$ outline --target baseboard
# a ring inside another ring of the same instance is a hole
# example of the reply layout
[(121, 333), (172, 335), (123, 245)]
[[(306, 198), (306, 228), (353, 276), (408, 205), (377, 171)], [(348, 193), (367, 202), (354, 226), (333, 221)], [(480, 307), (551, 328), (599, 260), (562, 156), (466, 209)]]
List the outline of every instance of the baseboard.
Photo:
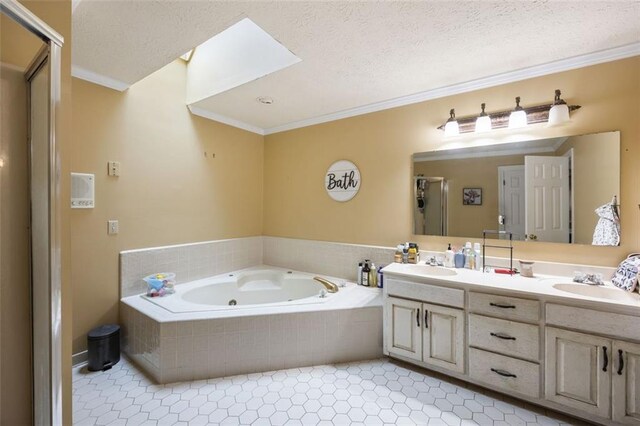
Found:
[(72, 366), (75, 367), (79, 365), (87, 362), (88, 358), (88, 351), (86, 350), (72, 355)]

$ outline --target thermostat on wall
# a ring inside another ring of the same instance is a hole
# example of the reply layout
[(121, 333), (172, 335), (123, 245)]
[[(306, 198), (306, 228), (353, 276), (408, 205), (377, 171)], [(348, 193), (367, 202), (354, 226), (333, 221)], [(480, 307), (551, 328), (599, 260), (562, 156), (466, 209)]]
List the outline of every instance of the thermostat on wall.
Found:
[(94, 174), (71, 173), (71, 208), (94, 208), (95, 204), (95, 178)]

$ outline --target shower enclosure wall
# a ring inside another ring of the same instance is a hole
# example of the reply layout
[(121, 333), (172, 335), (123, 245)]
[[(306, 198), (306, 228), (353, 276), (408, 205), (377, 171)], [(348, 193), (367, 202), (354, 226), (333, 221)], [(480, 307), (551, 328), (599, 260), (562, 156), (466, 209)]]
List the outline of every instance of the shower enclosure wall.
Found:
[(414, 233), (418, 235), (430, 235), (447, 236), (447, 181), (442, 177), (426, 177), (422, 175), (418, 175), (414, 177)]

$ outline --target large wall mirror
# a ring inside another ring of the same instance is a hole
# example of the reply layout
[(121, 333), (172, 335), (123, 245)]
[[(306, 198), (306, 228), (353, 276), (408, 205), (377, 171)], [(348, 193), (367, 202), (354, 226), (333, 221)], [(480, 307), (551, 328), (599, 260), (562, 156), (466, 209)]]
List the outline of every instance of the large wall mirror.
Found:
[(414, 234), (481, 238), (484, 230), (506, 231), (499, 238), (505, 238), (511, 233), (514, 240), (617, 246), (620, 241), (619, 212), (620, 174), (620, 132), (603, 133), (555, 138), (418, 153), (413, 155), (413, 190)]

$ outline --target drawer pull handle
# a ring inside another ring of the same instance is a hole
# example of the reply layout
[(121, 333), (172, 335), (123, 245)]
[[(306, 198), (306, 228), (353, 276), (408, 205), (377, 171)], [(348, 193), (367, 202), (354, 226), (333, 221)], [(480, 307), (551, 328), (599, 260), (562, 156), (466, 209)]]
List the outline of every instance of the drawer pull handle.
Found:
[(516, 338), (502, 333), (495, 333), (491, 332), (490, 335), (497, 338), (505, 340), (516, 340)]
[(506, 371), (498, 369), (491, 368), (491, 371), (499, 375), (504, 377), (508, 377), (517, 378), (517, 376), (516, 375)]
[(513, 305), (496, 303), (491, 302), (490, 305), (491, 306), (500, 308), (505, 309), (514, 309), (517, 307)]
[(619, 367), (617, 373), (618, 375), (622, 375), (623, 370), (624, 366), (624, 361), (623, 352), (622, 350), (618, 350), (619, 358)]
[(416, 316), (417, 326), (419, 329), (420, 325), (420, 309), (417, 309)]
[(428, 310), (425, 309), (424, 322), (425, 328), (427, 329), (429, 328), (428, 321)]
[(601, 348), (603, 349), (604, 365), (602, 370), (603, 372), (607, 372), (608, 365), (609, 361), (607, 352), (607, 348), (608, 347), (604, 346)]

